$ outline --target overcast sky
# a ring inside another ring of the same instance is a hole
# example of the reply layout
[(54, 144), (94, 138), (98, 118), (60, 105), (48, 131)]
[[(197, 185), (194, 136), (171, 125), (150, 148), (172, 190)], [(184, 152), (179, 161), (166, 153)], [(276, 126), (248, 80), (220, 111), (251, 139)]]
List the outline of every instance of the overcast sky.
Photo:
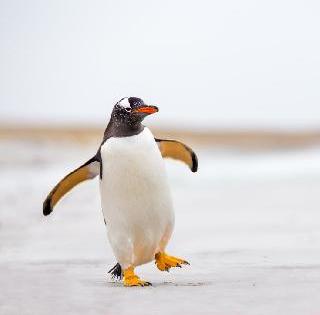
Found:
[(159, 105), (160, 111), (157, 118), (149, 119), (149, 123), (183, 127), (187, 126), (211, 128), (220, 127), (255, 127), (290, 128), (320, 127), (320, 1), (286, 1), (280, 0), (258, 1), (240, 0), (218, 1), (163, 1), (138, 0), (134, 1), (82, 1), (70, 0), (34, 1), (0, 0), (0, 122), (15, 122), (64, 124), (69, 123), (78, 124), (105, 123), (114, 103), (123, 96), (137, 96), (152, 104)]

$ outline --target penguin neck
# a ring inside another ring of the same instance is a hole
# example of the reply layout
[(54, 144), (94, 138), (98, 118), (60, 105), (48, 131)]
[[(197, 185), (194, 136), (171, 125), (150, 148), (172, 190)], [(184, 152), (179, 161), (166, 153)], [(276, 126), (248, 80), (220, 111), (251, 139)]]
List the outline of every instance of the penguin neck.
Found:
[(107, 127), (104, 133), (104, 137), (103, 141), (105, 141), (110, 138), (113, 137), (127, 137), (139, 134), (140, 133), (144, 130), (144, 125), (142, 125), (140, 121), (134, 124), (130, 124), (126, 123), (116, 120), (111, 119), (109, 122)]

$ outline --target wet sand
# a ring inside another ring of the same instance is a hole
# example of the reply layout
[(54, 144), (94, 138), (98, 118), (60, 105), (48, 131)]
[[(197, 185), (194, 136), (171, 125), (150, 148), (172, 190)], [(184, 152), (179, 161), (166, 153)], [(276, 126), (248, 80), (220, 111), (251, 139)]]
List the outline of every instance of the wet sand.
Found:
[(220, 314), (292, 314), (320, 314), (320, 232), (319, 228), (320, 210), (320, 148), (316, 147), (275, 151), (258, 152), (236, 148), (208, 148), (195, 144), (200, 160), (199, 173), (193, 174), (183, 165), (168, 160), (167, 165), (176, 211), (176, 228), (168, 249), (171, 254), (186, 258), (192, 265), (166, 273), (159, 272), (152, 263), (137, 268), (139, 275), (154, 284), (149, 288), (125, 288), (108, 278), (107, 271), (116, 262), (107, 240), (101, 210), (97, 180), (81, 185), (60, 202), (51, 216), (42, 217), (42, 203), (49, 189), (63, 176), (89, 158), (96, 149), (96, 142), (76, 143), (70, 140), (52, 141), (3, 138), (0, 142), (0, 169), (1, 173), (0, 218), (0, 314)]

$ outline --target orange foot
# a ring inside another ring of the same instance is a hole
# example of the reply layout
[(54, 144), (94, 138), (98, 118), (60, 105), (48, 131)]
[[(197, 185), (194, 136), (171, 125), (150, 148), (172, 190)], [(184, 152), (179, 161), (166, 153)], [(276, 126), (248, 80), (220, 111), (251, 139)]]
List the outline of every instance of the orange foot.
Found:
[(158, 269), (162, 271), (169, 271), (169, 269), (173, 267), (177, 267), (181, 268), (181, 265), (184, 264), (189, 265), (189, 263), (187, 261), (176, 257), (170, 256), (164, 253), (163, 253), (160, 252), (155, 255), (155, 264), (156, 264)]
[(129, 269), (124, 270), (124, 275), (123, 280), (124, 286), (130, 287), (135, 286), (148, 286), (153, 285), (149, 282), (147, 282), (140, 279), (134, 272), (134, 268), (132, 267), (127, 268)]

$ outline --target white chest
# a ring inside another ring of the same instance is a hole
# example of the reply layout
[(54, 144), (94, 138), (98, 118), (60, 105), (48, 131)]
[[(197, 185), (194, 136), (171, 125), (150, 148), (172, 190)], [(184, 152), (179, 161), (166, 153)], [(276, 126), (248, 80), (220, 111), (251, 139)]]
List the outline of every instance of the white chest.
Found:
[[(116, 255), (119, 260), (128, 249), (124, 250), (123, 248), (133, 246), (133, 252), (142, 262), (151, 258), (165, 234), (171, 233), (174, 221), (171, 197), (167, 181), (165, 167), (163, 159), (151, 132), (146, 128), (137, 136), (108, 139), (101, 148), (102, 168), (102, 179), (100, 183), (102, 206), (108, 232), (109, 239)], [(148, 257), (142, 258), (142, 253)]]
[[(107, 140), (101, 148), (102, 167), (103, 173), (102, 186), (104, 186), (104, 181), (110, 188), (110, 185), (116, 189), (119, 189), (119, 193), (139, 192), (142, 192), (146, 185), (147, 184), (151, 185), (156, 183), (159, 179), (162, 180), (166, 177), (163, 159), (152, 134), (148, 128), (146, 128), (139, 134), (131, 137), (113, 138)], [(123, 191), (126, 187), (127, 191)], [(110, 180), (112, 177), (112, 183)]]

